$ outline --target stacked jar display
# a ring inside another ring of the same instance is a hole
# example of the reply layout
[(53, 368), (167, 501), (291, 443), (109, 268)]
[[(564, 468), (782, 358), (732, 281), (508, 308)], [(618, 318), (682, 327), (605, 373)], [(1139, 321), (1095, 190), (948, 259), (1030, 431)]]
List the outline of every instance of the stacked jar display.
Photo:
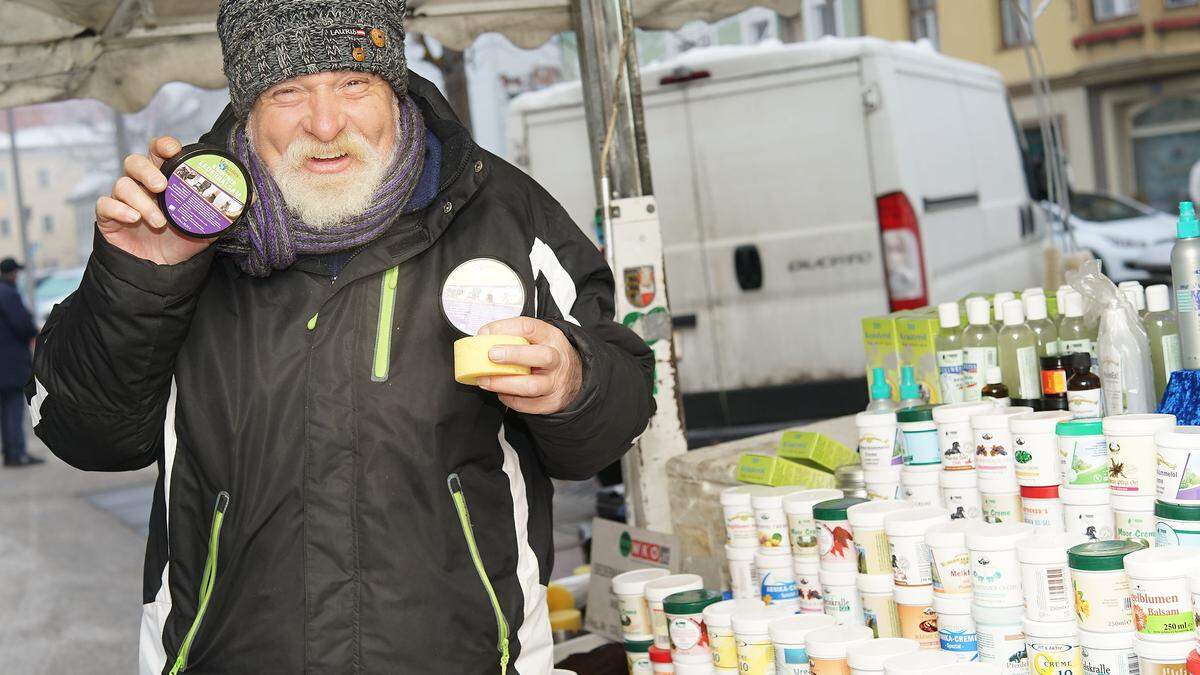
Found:
[[(864, 624), (871, 628), (875, 637), (898, 637), (901, 631), (898, 609), (895, 603), (891, 557), (885, 526), (885, 518), (890, 514), (910, 509), (911, 505), (901, 501), (889, 500), (885, 501), (871, 501), (853, 505), (846, 512), (853, 534), (858, 557), (853, 593), (858, 595)], [(828, 578), (847, 573), (821, 570), (822, 578)], [(831, 590), (836, 593), (839, 589), (834, 585)]]
[[(1085, 667), (1128, 663), (1135, 658), (1139, 658), (1131, 608), (1130, 583), (1125, 568), (1126, 557), (1135, 552), (1147, 549), (1143, 543), (1120, 540), (1081, 543), (1068, 549), (1068, 559), (1071, 575), (1075, 617), (1080, 635), (1081, 653)], [(1128, 647), (1103, 649), (1098, 646), (1130, 645)]]
[[(834, 619), (838, 625), (864, 625), (865, 619), (856, 581), (859, 565), (859, 550), (848, 512), (853, 506), (870, 503), (866, 499), (853, 497), (826, 500), (813, 505), (812, 510), (815, 525), (819, 558), (819, 578), (823, 603), (823, 612)], [(866, 533), (868, 539), (875, 540), (872, 535)]]
[(1023, 518), (1020, 493), (1015, 471), (1013, 439), (1009, 426), (1012, 417), (1033, 412), (1031, 407), (998, 407), (992, 410), (976, 413), (971, 419), (976, 470), (984, 522), (1021, 522)]
[(950, 519), (945, 509), (938, 506), (920, 506), (885, 515), (884, 524), (889, 550), (895, 602), (901, 637), (915, 640), (923, 650), (939, 650), (937, 618), (934, 608), (932, 559), (925, 535), (932, 528), (948, 523)]
[(1075, 617), (1067, 550), (1071, 547), (1087, 540), (1083, 535), (1064, 533), (1042, 533), (1019, 541), (1016, 547), (1021, 573), (1024, 613), (1023, 628), (1025, 636), (1026, 652), (1031, 668), (1042, 668), (1049, 673), (1108, 672), (1086, 670), (1083, 662), (1079, 632)]
[(1063, 531), (1064, 525), (1062, 506), (1059, 493), (1061, 478), (1059, 453), (1056, 432), (1059, 423), (1072, 419), (1071, 413), (1063, 411), (1042, 411), (1013, 416), (1010, 420), (1010, 429), (1013, 439), (1013, 456), (1016, 478), (1021, 490), (1022, 518), (1024, 523), (1057, 531)]
[(966, 539), (971, 573), (972, 593), (971, 615), (976, 627), (979, 661), (1000, 666), (1006, 674), (1017, 675), (1026, 673), (1027, 664), (1023, 617), (1024, 607), (1020, 566), (1016, 548), (1017, 544), (1034, 533), (1034, 527), (1026, 523), (982, 523), (968, 531)]

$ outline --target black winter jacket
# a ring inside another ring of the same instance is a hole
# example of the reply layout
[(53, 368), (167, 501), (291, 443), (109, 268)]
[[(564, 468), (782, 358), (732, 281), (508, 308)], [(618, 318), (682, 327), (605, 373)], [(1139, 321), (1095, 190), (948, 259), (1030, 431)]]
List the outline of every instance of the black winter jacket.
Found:
[[(36, 432), (56, 455), (80, 469), (118, 471), (159, 464), (145, 563), (140, 672), (205, 674), (494, 673), (547, 674), (552, 660), (545, 587), (552, 565), (551, 478), (583, 479), (620, 457), (652, 415), (650, 351), (636, 335), (613, 321), (613, 278), (602, 257), (557, 203), (525, 174), (476, 146), (431, 85), (413, 75), (411, 93), (443, 146), (441, 191), (425, 211), (398, 216), (386, 234), (356, 254), (336, 278), (325, 277), (306, 260), (264, 279), (248, 277), (212, 249), (181, 264), (162, 267), (130, 256), (98, 237), (80, 289), (51, 314), (36, 353), (30, 396)], [(457, 264), (480, 256), (498, 259), (517, 271), (526, 284), (524, 313), (562, 328), (584, 361), (584, 387), (575, 402), (558, 415), (534, 416), (510, 412), (491, 393), (453, 381), (452, 342), (462, 336), (442, 316), (439, 297), (443, 280)], [(206, 141), (219, 142), (231, 117), (226, 112)]]

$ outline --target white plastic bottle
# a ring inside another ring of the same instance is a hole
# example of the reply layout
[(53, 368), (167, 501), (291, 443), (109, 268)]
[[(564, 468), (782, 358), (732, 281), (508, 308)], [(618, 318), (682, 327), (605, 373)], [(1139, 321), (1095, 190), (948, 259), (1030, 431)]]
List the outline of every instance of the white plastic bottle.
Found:
[(940, 331), (936, 339), (936, 356), (939, 373), (939, 382), (942, 402), (947, 403), (963, 402), (963, 366), (962, 331), (958, 305), (955, 301), (938, 304)]

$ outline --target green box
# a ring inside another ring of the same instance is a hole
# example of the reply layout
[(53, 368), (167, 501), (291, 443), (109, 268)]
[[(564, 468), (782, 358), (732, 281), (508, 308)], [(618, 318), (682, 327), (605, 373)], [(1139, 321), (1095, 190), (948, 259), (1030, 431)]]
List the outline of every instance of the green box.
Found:
[(865, 356), (865, 370), (867, 379), (868, 397), (870, 393), (872, 372), (874, 368), (883, 368), (892, 392), (893, 399), (898, 401), (899, 387), (899, 349), (895, 321), (896, 315), (866, 317), (861, 321)]
[(939, 374), (936, 356), (936, 340), (941, 327), (935, 309), (932, 314), (918, 310), (895, 320), (900, 366), (909, 365), (913, 367), (914, 376), (924, 395), (931, 405), (942, 403), (939, 382)]
[(857, 452), (834, 440), (817, 432), (794, 430), (784, 431), (777, 452), (779, 457), (824, 471), (834, 471), (839, 465), (859, 463), (859, 458)]
[(744, 453), (739, 460), (736, 477), (739, 482), (772, 486), (798, 485), (813, 488), (833, 488), (836, 484), (833, 474), (794, 462), (772, 455)]

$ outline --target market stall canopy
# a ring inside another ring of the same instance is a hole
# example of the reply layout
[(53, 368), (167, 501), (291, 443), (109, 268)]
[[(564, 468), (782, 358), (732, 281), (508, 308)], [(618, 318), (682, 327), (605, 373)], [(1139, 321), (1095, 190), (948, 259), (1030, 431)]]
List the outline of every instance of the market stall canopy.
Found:
[[(72, 98), (96, 98), (128, 113), (142, 108), (163, 83), (182, 80), (206, 88), (225, 87), (215, 23), (218, 0), (0, 0), (0, 107)], [(518, 46), (532, 48), (570, 27), (570, 0), (411, 0), (409, 31), (421, 31), (452, 48), (463, 49), (484, 32), (500, 32)], [(793, 17), (801, 4), (795, 0), (639, 0), (634, 5), (636, 25), (648, 29), (672, 29), (694, 20), (714, 21), (753, 6), (763, 6)]]

